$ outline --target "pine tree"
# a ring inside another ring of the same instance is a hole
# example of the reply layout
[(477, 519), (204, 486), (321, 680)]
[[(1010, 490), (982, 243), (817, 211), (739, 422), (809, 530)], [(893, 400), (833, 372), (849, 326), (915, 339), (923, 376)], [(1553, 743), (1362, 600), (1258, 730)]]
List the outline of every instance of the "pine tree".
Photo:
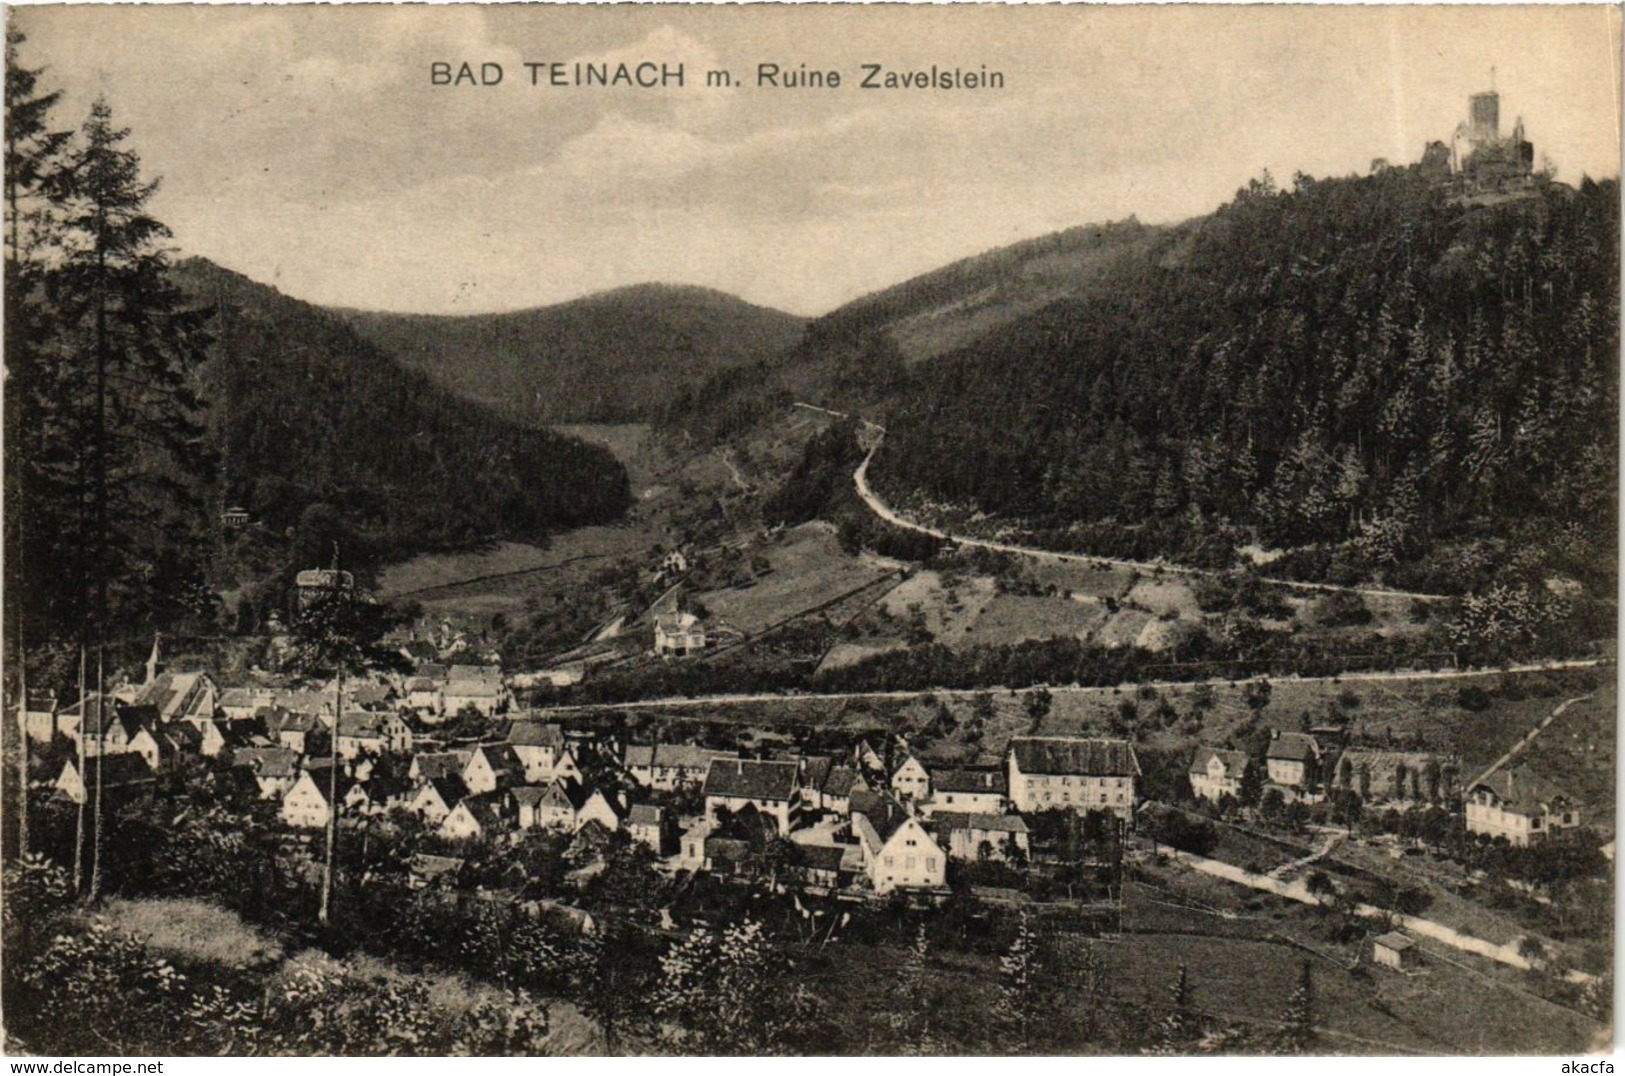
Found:
[[(41, 408), (47, 360), (41, 341), (49, 337), (49, 311), (43, 300), (44, 252), (52, 219), (40, 191), (55, 178), (69, 133), (49, 129), (48, 116), (61, 94), (39, 92), (39, 69), (23, 67), (19, 51), (26, 37), (12, 25), (6, 34), (5, 110), (5, 292), (4, 349), (7, 372), (4, 412), (5, 497), (14, 510), (5, 513), (5, 590), (10, 623), (5, 634), (17, 672), (16, 697), (18, 706), (17, 855), (26, 855), (28, 848), (28, 740), (23, 724), (27, 701), (27, 646), (45, 637), (43, 627), (50, 622), (42, 599), (50, 590), (32, 581), (48, 581), (50, 563), (25, 549), (25, 543), (52, 532), (46, 513), (31, 514), (43, 484), (37, 443), (46, 427)], [(17, 509), (28, 504), (31, 518)]]
[(1288, 998), (1282, 1019), (1285, 1026), (1283, 1033), (1283, 1045), (1288, 1051), (1301, 1053), (1310, 1048), (1314, 1040), (1314, 1006), (1311, 964), (1306, 960), (1302, 965), (1297, 984)]
[(932, 1020), (934, 1001), (931, 985), (930, 952), (925, 926), (921, 923), (901, 965), (893, 994), (892, 1027), (896, 1037), (891, 1046), (899, 1052), (928, 1055), (937, 1051)]
[(116, 624), (144, 621), (163, 611), (183, 607), (201, 577), (197, 567), (171, 551), (190, 547), (185, 539), (199, 518), (186, 481), (202, 467), (200, 404), (189, 383), (204, 354), (203, 313), (185, 309), (182, 296), (168, 278), (167, 228), (145, 211), (158, 183), (142, 180), (139, 157), (124, 145), (129, 132), (114, 125), (107, 101), (98, 99), (62, 169), (46, 190), (60, 218), (62, 246), (47, 287), (60, 329), (64, 432), (83, 448), (76, 462), (83, 523), (78, 539), (89, 553), (81, 568), (89, 588), (89, 607), (98, 645), (105, 644)]
[(380, 645), (379, 640), (391, 625), (391, 614), (355, 585), (352, 575), (338, 569), (336, 549), (334, 567), (323, 574), (323, 584), (300, 594), (301, 607), (292, 627), (292, 647), (287, 664), (305, 675), (332, 676), (334, 688), (334, 714), (329, 736), (328, 813), (324, 845), (324, 864), (318, 919), (325, 926), (331, 920), (339, 807), (338, 792), (339, 757), (338, 744), (342, 721), (345, 675), (358, 675), (372, 669), (400, 667), (401, 657)]
[(1161, 1033), (1162, 1045), (1169, 1047), (1176, 1046), (1189, 1040), (1196, 1030), (1196, 1015), (1192, 1009), (1187, 966), (1182, 962), (1178, 967), (1175, 980), (1170, 991), (1168, 1013), (1162, 1022)]
[(1039, 984), (1041, 972), (1037, 936), (1032, 928), (1028, 915), (1023, 911), (1018, 921), (1017, 931), (1000, 963), (999, 996), (996, 1011), (1001, 1023), (1012, 1033), (1011, 1053), (1030, 1053), (1034, 1031), (1041, 1016)]

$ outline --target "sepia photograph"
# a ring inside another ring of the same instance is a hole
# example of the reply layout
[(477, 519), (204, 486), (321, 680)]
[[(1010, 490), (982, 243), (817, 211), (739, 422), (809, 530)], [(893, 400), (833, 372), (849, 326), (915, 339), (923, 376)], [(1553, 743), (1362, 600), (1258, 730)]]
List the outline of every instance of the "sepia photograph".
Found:
[(74, 1072), (166, 1073), (157, 1057), (1561, 1057), (1583, 1066), (1614, 1051), (1620, 316), (1621, 9), (1618, 5), (42, 4), (5, 11), (0, 1052)]

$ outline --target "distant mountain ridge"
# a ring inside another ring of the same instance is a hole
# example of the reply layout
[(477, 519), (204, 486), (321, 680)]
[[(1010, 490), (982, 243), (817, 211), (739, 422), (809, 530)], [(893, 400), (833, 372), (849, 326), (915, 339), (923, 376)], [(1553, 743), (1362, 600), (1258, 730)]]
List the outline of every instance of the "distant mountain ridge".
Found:
[(331, 312), (367, 340), (458, 393), (530, 425), (578, 422), (646, 421), (673, 394), (712, 375), (780, 354), (799, 340), (806, 319), (759, 306), (715, 290), (687, 285), (644, 284), (620, 288), (559, 304), (507, 313), (464, 315), (420, 315), (336, 309)]
[(222, 504), (240, 505), (272, 535), (311, 529), (309, 513), (317, 504), (346, 538), (377, 560), (503, 536), (534, 540), (564, 528), (615, 519), (630, 502), (626, 472), (607, 450), (553, 432), (524, 427), (480, 404), (461, 398), (363, 338), (332, 312), (287, 296), (201, 258), (189, 258), (172, 268), (174, 279), (198, 306), (213, 310), (211, 358), (200, 374), (219, 469), (214, 496)]

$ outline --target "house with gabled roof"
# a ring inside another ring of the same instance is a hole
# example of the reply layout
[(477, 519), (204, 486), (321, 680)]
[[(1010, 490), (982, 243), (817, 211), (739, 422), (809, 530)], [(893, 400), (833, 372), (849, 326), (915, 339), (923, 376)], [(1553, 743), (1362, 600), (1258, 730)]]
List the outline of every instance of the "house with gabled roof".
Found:
[(950, 858), (975, 863), (984, 859), (1006, 859), (1017, 853), (1024, 857), (1030, 854), (1029, 829), (1020, 815), (1006, 814), (943, 812), (933, 816), (933, 824), (937, 827), (939, 837), (946, 840)]
[(735, 759), (738, 752), (706, 748), (691, 744), (628, 744), (623, 753), (623, 765), (641, 786), (667, 791), (689, 786), (702, 785), (713, 759)]
[(298, 753), (282, 747), (246, 747), (235, 749), (232, 753), (232, 766), (248, 769), (252, 773), (262, 799), (279, 799), (290, 790), (300, 774), (298, 766), (300, 757)]
[(82, 749), (87, 758), (100, 754), (121, 754), (129, 751), (131, 742), (144, 724), (156, 724), (156, 713), (150, 708), (141, 708), (120, 703), (113, 696), (92, 694), (63, 711), (59, 724), (77, 747), (83, 739)]
[(499, 666), (452, 665), (448, 670), (442, 689), (444, 712), (448, 715), (457, 715), (470, 708), (484, 717), (492, 717), (507, 704), (507, 695)]
[(219, 696), (216, 703), (217, 714), (220, 718), (230, 721), (245, 721), (254, 719), (261, 709), (275, 705), (277, 692), (269, 688), (236, 687), (225, 689)]
[(545, 784), (557, 778), (581, 779), (580, 770), (559, 724), (530, 719), (516, 719), (509, 724), (506, 739), (522, 764), (525, 784)]
[[(137, 755), (155, 772), (172, 767), (178, 761), (181, 754), (181, 744), (166, 730), (160, 732), (156, 725), (140, 725), (129, 739), (126, 749), (128, 753)], [(175, 727), (190, 727), (189, 723), (176, 723)]]
[(423, 819), (429, 826), (439, 826), (462, 799), (466, 798), (469, 793), (460, 776), (454, 775), (431, 777), (422, 782), (407, 803), (407, 810)]
[(432, 677), (420, 675), (416, 675), (406, 679), (403, 685), (402, 708), (418, 714), (426, 719), (441, 717), (445, 712), (444, 698), (441, 683)]
[(922, 814), (932, 818), (939, 813), (972, 813), (996, 815), (1003, 814), (1008, 804), (1008, 777), (1005, 771), (998, 769), (953, 768), (931, 771), (931, 796), (921, 807)]
[(200, 719), (206, 720), (214, 718), (219, 689), (207, 672), (176, 673), (165, 672), (150, 680), (136, 692), (133, 703), (138, 706), (151, 706), (155, 711), (160, 722), (166, 723), (177, 720)]
[(105, 755), (98, 760), (86, 758), (84, 773), (79, 772), (77, 757), (68, 759), (54, 786), (75, 803), (87, 803), (99, 779), (104, 802), (112, 798), (115, 802), (152, 792), (155, 782), (154, 772), (139, 755), (131, 753)]
[(460, 781), (463, 772), (473, 755), (473, 749), (452, 749), (437, 751), (427, 751), (414, 754), (408, 770), (408, 778), (415, 782), (447, 777), (455, 777)]
[(735, 813), (749, 806), (774, 819), (781, 836), (787, 836), (792, 828), (792, 817), (801, 790), (800, 765), (791, 761), (716, 759), (711, 762), (703, 788), (706, 804), (706, 816), (715, 826), (725, 813)]
[(55, 695), (29, 695), (22, 707), (22, 724), (27, 738), (34, 743), (50, 744), (57, 734), (58, 701)]
[(645, 804), (636, 804), (629, 808), (625, 824), (628, 833), (632, 840), (649, 848), (657, 856), (663, 857), (675, 849), (676, 832), (674, 815), (663, 807)]
[(931, 775), (922, 762), (910, 754), (896, 767), (890, 778), (890, 786), (893, 792), (903, 799), (923, 801), (931, 796)]
[(326, 726), (314, 715), (304, 712), (291, 711), (281, 706), (269, 706), (256, 711), (255, 718), (265, 729), (268, 736), (282, 746), (304, 754), (313, 748), (310, 741), (313, 734), (325, 730)]
[(852, 807), (851, 796), (855, 790), (868, 790), (868, 784), (856, 768), (844, 765), (833, 765), (829, 770), (819, 790), (819, 800), (823, 809), (839, 815), (849, 815)]
[(524, 767), (511, 744), (503, 742), (482, 744), (475, 747), (462, 773), (463, 780), (472, 794), (479, 795), (524, 783)]
[(411, 730), (397, 713), (386, 711), (349, 711), (342, 716), (337, 733), (337, 748), (339, 756), (350, 761), (363, 753), (374, 755), (410, 752), (413, 741)]
[(1481, 777), (1468, 788), (1465, 799), (1466, 828), (1468, 832), (1504, 838), (1514, 846), (1526, 846), (1541, 842), (1560, 830), (1581, 825), (1581, 803), (1537, 773), (1527, 763), (1493, 770)]
[(1064, 808), (1081, 814), (1093, 810), (1108, 810), (1126, 821), (1132, 820), (1136, 799), (1136, 782), (1142, 773), (1132, 745), (1124, 740), (1078, 737), (1012, 737), (1007, 750), (1009, 800), (1021, 813)]
[(1244, 751), (1219, 748), (1204, 745), (1198, 748), (1188, 769), (1188, 778), (1195, 796), (1216, 802), (1226, 795), (1239, 798), (1241, 782), (1246, 771), (1253, 763)]
[(1277, 732), (1271, 739), (1266, 752), (1267, 775), (1270, 782), (1285, 788), (1300, 791), (1309, 791), (1321, 780), (1319, 774), (1321, 754), (1319, 742), (1311, 734), (1295, 732)]
[(693, 612), (675, 610), (670, 612), (657, 614), (654, 618), (654, 653), (661, 656), (685, 656), (703, 651), (707, 638), (705, 626)]
[(450, 840), (465, 840), (477, 838), (493, 839), (514, 829), (514, 820), (509, 807), (510, 797), (504, 792), (489, 792), (484, 794), (468, 796), (461, 800), (439, 827), (439, 833)]
[[(327, 827), (329, 819), (330, 804), (328, 796), (331, 777), (330, 762), (322, 761), (300, 771), (292, 786), (283, 797), (279, 815), (285, 824), (296, 828), (319, 829)], [(344, 804), (356, 783), (341, 771), (338, 776), (339, 803)]]
[(865, 872), (875, 893), (884, 894), (899, 889), (936, 889), (946, 885), (947, 855), (918, 819), (895, 801), (883, 798), (881, 808), (853, 809), (852, 832), (858, 839)]

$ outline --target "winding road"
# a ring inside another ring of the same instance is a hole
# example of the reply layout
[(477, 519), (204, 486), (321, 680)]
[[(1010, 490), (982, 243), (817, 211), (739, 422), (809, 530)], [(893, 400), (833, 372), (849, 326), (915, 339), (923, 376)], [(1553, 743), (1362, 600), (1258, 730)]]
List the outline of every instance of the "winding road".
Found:
[[(961, 535), (924, 525), (899, 515), (876, 494), (868, 480), (868, 468), (880, 445), (877, 437), (853, 476), (857, 494), (871, 510), (884, 521), (902, 529), (953, 542), (962, 547), (979, 548), (1038, 559), (1085, 564), (1104, 564), (1146, 573), (1159, 572), (1195, 578), (1222, 576), (1222, 571), (1175, 565), (1160, 560), (1151, 562), (1128, 560), (1098, 555), (1064, 553)], [(1445, 601), (1449, 596), (1373, 587), (1355, 587), (1263, 577), (1262, 582), (1299, 591), (1329, 593), (1351, 593), (1367, 596), (1410, 599), (1424, 601)], [(866, 421), (866, 427), (884, 433), (884, 429)]]

